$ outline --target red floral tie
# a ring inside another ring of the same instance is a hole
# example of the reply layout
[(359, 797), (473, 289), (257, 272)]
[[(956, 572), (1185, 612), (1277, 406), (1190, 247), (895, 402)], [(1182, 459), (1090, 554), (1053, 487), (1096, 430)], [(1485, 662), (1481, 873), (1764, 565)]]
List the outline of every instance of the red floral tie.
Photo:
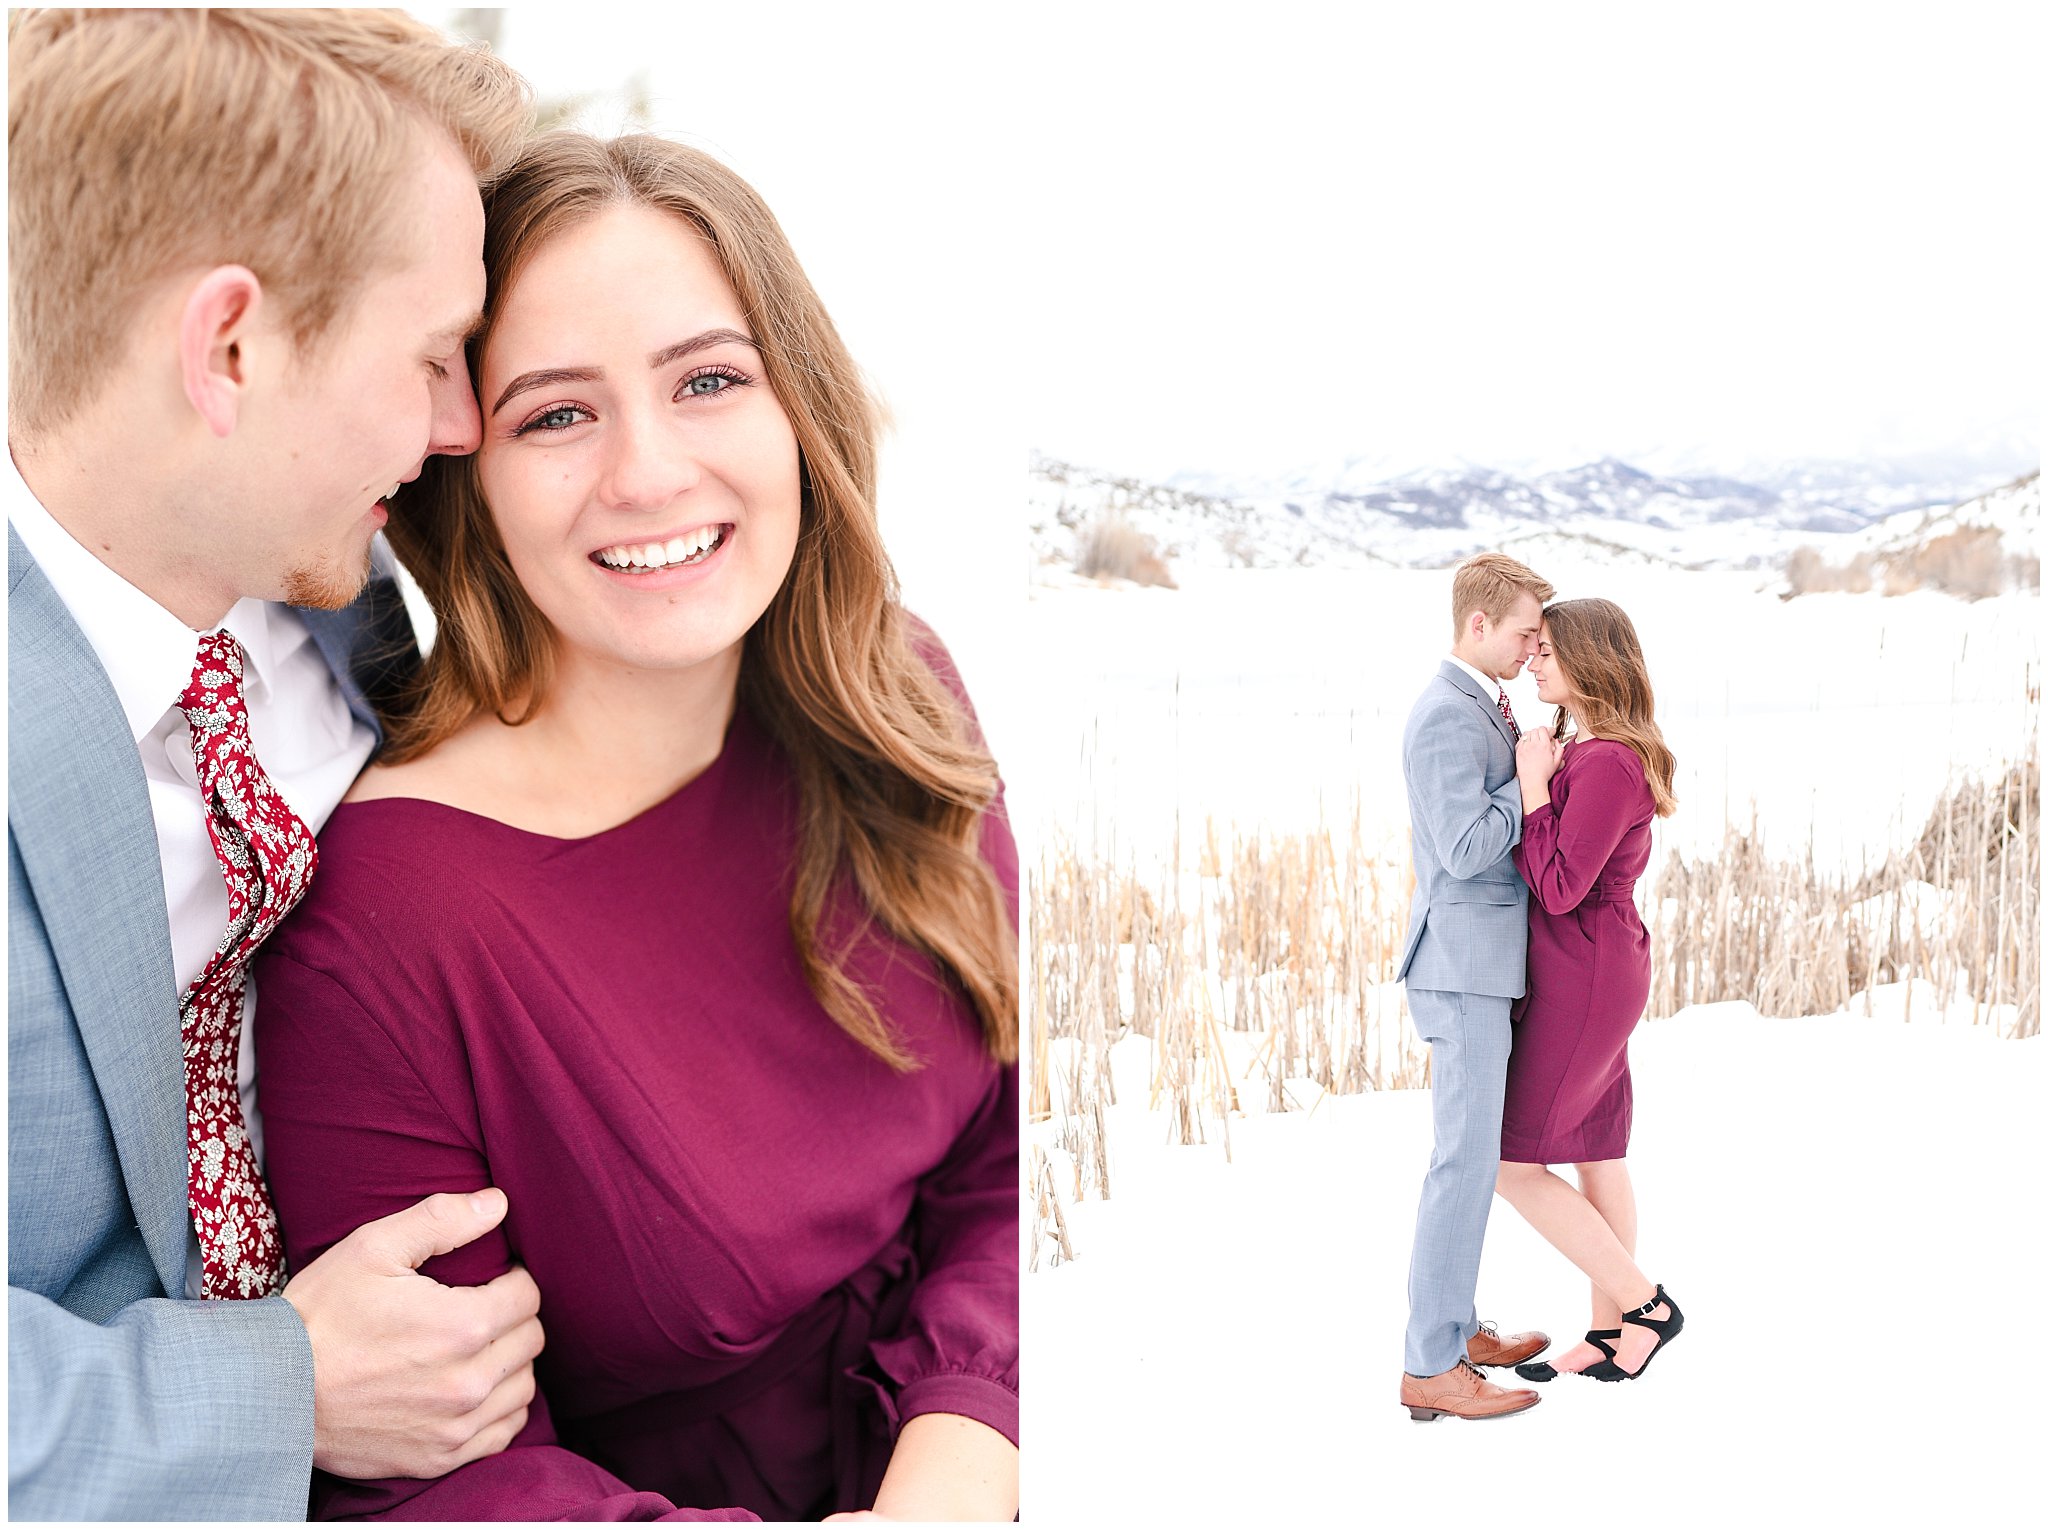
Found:
[(283, 1259), (276, 1219), (243, 1118), (237, 1076), (247, 962), (308, 886), (318, 860), (313, 835), (277, 793), (254, 759), (242, 686), (243, 656), (238, 642), (225, 629), (201, 639), (192, 677), (177, 704), (189, 722), (201, 794), (209, 808), (209, 831), (228, 890), (228, 925), (218, 949), (181, 999), (180, 1013), (187, 1088), (190, 1204), (202, 1254), (202, 1297), (256, 1299), (282, 1287)]
[(1520, 731), (1515, 719), (1507, 696), (1503, 687), (1497, 687), (1498, 694), (1497, 703), (1499, 709), (1507, 722), (1514, 737), (1518, 740), (1520, 735)]

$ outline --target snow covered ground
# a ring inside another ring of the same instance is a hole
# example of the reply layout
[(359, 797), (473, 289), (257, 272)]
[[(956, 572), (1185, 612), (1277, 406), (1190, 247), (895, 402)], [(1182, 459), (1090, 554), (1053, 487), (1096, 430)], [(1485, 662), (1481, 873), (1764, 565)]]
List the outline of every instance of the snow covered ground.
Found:
[[(1953, 1524), (2031, 1501), (2045, 1409), (2032, 1361), (2043, 1260), (2039, 1155), (2048, 1045), (1998, 1041), (1989, 1029), (1899, 1019), (1903, 995), (1880, 991), (1877, 1017), (1762, 1018), (1744, 1004), (1700, 1007), (1642, 1027), (1632, 1047), (1638, 1118), (1631, 1156), (1642, 1211), (1641, 1262), (1686, 1308), (1687, 1329), (1640, 1384), (1559, 1378), (1524, 1417), (1416, 1425), (1396, 1403), (1410, 1234), (1430, 1145), (1429, 1096), (1421, 1091), (1325, 1098), (1312, 1110), (1235, 1121), (1229, 1165), (1219, 1147), (1166, 1147), (1164, 1118), (1144, 1111), (1147, 1041), (1129, 1038), (1114, 1049), (1122, 1101), (1110, 1119), (1114, 1198), (1066, 1208), (1078, 1257), (1025, 1279), (1031, 1442), (1024, 1514), (1036, 1523), (1393, 1523), (1389, 1515), (1441, 1512), (1491, 1523), (1526, 1514), (1667, 1526)], [(1480, 1277), (1479, 1312), (1506, 1331), (1541, 1327), (1562, 1347), (1588, 1325), (1584, 1280), (1497, 1200)]]
[[(1112, 1200), (1062, 1199), (1077, 1257), (1025, 1279), (1029, 1458), (1024, 1513), (1041, 1523), (1374, 1522), (1398, 1513), (1623, 1517), (1649, 1525), (1945, 1523), (2018, 1505), (2048, 1412), (2029, 1365), (2042, 1258), (2040, 1170), (2048, 1046), (1937, 1018), (1934, 994), (1885, 988), (1836, 1016), (1763, 1018), (1745, 1005), (1702, 1006), (1642, 1027), (1633, 1046), (1642, 1262), (1687, 1308), (1687, 1332), (1640, 1386), (1559, 1379), (1529, 1415), (1488, 1425), (1412, 1423), (1396, 1402), (1412, 1218), (1430, 1148), (1429, 1095), (1418, 1091), (1322, 1098), (1297, 1080), (1298, 1111), (1261, 1115), (1265, 1089), (1241, 1087), (1229, 1147), (1169, 1145), (1167, 1115), (1147, 1111), (1151, 1042), (1127, 1037), (1111, 1050), (1121, 1103), (1107, 1113)], [(1358, 812), (1384, 855), (1406, 859), (1399, 729), (1447, 644), (1448, 570), (1191, 570), (1178, 591), (1105, 588), (1066, 578), (1033, 589), (1023, 645), (1043, 678), (1004, 758), (1019, 835), (1028, 848), (1062, 832), (1093, 854), (1153, 863), (1204, 823), (1291, 832)], [(1754, 814), (1771, 853), (1852, 871), (1913, 840), (1945, 786), (2023, 754), (2039, 672), (2039, 597), (1823, 595), (1781, 602), (1757, 574), (1628, 568), (1589, 558), (1541, 564), (1563, 596), (1607, 595), (1636, 619), (1679, 766), (1680, 815), (1660, 826), (1660, 848), (1708, 854)], [(1480, 1316), (1570, 1342), (1587, 1324), (1584, 1281), (1498, 1201), (1480, 1282)], [(1543, 713), (1525, 679), (1508, 687), (1525, 726)], [(1261, 1038), (1225, 1035), (1235, 1077)]]
[[(1071, 577), (1031, 590), (1023, 648), (1034, 665), (1029, 728), (1011, 728), (1004, 761), (1021, 833), (1096, 831), (1140, 852), (1170, 843), (1177, 813), (1185, 833), (1199, 833), (1203, 818), (1296, 831), (1323, 818), (1347, 822), (1356, 795), (1393, 856), (1407, 855), (1398, 742), (1408, 710), (1449, 646), (1449, 570), (1196, 570), (1175, 590), (1100, 587)], [(2025, 752), (2024, 696), (2039, 683), (2040, 597), (2022, 593), (1969, 604), (1926, 591), (1896, 598), (1826, 593), (1783, 602), (1753, 574), (1628, 567), (1587, 560), (1539, 564), (1562, 598), (1600, 594), (1628, 610), (1641, 635), (1667, 737), (1678, 758), (1679, 815), (1659, 825), (1663, 844), (1693, 852), (1717, 847), (1730, 825), (1748, 826), (1752, 799), (1770, 848), (1852, 868), (1915, 836), (1952, 775), (1999, 768)], [(1524, 725), (1546, 713), (1525, 676), (1507, 687)]]

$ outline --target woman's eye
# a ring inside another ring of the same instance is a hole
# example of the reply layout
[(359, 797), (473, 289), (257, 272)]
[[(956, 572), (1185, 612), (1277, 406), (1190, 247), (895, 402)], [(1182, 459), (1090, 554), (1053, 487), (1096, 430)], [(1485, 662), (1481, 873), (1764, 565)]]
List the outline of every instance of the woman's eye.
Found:
[(710, 396), (729, 391), (744, 383), (746, 379), (735, 373), (723, 370), (703, 372), (684, 379), (677, 396)]
[(534, 416), (519, 427), (515, 434), (522, 436), (534, 432), (550, 433), (565, 430), (577, 424), (588, 413), (580, 406), (564, 405), (554, 407)]

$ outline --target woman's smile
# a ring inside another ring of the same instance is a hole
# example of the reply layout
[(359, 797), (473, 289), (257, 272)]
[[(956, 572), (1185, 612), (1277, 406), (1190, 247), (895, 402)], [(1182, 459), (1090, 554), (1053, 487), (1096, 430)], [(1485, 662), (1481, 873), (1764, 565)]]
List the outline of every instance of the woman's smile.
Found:
[(731, 540), (736, 527), (731, 523), (713, 523), (667, 537), (624, 541), (602, 548), (589, 555), (591, 560), (610, 572), (640, 577), (669, 569), (697, 567), (711, 560)]

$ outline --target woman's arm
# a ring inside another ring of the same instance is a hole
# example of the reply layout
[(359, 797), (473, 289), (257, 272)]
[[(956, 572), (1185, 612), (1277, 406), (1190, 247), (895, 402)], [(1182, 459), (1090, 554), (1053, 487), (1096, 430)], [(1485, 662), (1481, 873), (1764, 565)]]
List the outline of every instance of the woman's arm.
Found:
[(1018, 1172), (1016, 1068), (996, 1068), (988, 1092), (944, 1163), (921, 1184), (916, 1215), (919, 1278), (902, 1334), (872, 1346), (872, 1357), (888, 1383), (902, 1425), (874, 1510), (888, 1518), (1012, 1519), (1018, 1510)]
[[(414, 1017), (401, 1031), (402, 1043), (332, 974), (277, 951), (265, 955), (259, 977), (259, 1075), (265, 1131), (266, 1169), (294, 1271), (357, 1227), (437, 1192), (474, 1191), (494, 1182), (473, 1125), (462, 1123), (425, 1080), (430, 1077), (450, 1091), (468, 1089), (457, 1040), (429, 1016)], [(315, 1518), (655, 1520), (754, 1520), (744, 1509), (680, 1509), (659, 1494), (640, 1492), (557, 1442), (544, 1395), (535, 1394), (525, 1426), (505, 1450), (433, 1479), (353, 1480), (316, 1472), (312, 1510)], [(420, 1266), (420, 1274), (446, 1285), (482, 1285), (512, 1269), (516, 1255), (505, 1230), (522, 1212), (516, 1203), (492, 1232)], [(293, 944), (300, 955), (326, 935), (301, 930)]]
[(826, 1522), (859, 1520), (942, 1521), (1010, 1520), (1016, 1516), (1019, 1495), (1017, 1447), (996, 1431), (975, 1420), (956, 1415), (935, 1413), (919, 1415), (903, 1427), (873, 1511), (827, 1515)]
[(1514, 849), (1514, 862), (1542, 907), (1552, 915), (1571, 911), (1583, 901), (1640, 812), (1646, 790), (1640, 761), (1625, 745), (1575, 757), (1567, 801), (1561, 812), (1545, 790), (1543, 803), (1524, 817), (1522, 842)]

